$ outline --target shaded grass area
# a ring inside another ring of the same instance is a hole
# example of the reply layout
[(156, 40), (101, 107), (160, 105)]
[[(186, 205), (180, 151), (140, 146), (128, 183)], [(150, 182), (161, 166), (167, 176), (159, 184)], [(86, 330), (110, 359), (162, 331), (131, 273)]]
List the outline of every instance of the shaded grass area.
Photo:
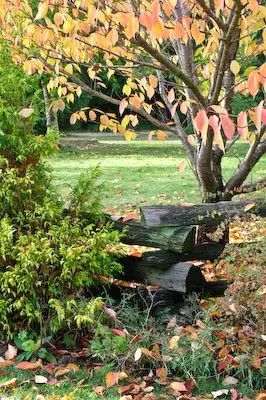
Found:
[[(105, 200), (105, 207), (126, 208), (130, 209), (145, 204), (153, 204), (179, 202), (200, 202), (201, 198), (196, 179), (187, 161), (184, 171), (180, 172), (178, 167), (182, 161), (186, 159), (186, 155), (180, 141), (168, 141), (164, 142), (154, 141), (149, 144), (145, 140), (128, 142), (117, 140), (107, 140), (105, 136), (99, 143), (90, 146), (85, 150), (73, 150), (66, 148), (55, 158), (49, 161), (53, 171), (54, 183), (62, 193), (67, 193), (69, 184), (74, 185), (80, 173), (92, 168), (99, 164), (103, 172), (103, 178), (106, 182), (109, 189), (108, 196)], [(224, 179), (227, 180), (231, 176), (248, 149), (248, 144), (240, 143), (235, 146), (233, 151), (224, 156), (223, 167)], [(252, 182), (266, 175), (266, 161), (262, 158), (246, 181)], [(247, 194), (248, 198), (254, 198), (254, 194)], [(264, 191), (260, 196), (266, 195)]]

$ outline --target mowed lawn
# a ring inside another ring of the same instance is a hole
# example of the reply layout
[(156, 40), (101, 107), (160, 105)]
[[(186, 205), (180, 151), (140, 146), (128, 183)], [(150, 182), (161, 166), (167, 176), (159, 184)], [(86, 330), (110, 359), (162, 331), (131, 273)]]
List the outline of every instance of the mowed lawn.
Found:
[[(131, 209), (146, 204), (152, 204), (180, 202), (200, 202), (201, 198), (195, 177), (187, 161), (183, 170), (179, 168), (181, 162), (187, 158), (180, 142), (176, 141), (153, 141), (149, 143), (142, 138), (128, 143), (123, 140), (111, 140), (105, 136), (98, 138), (99, 142), (91, 145), (85, 150), (65, 150), (60, 152), (58, 156), (49, 161), (53, 174), (53, 182), (65, 196), (69, 190), (69, 185), (74, 185), (80, 174), (100, 165), (103, 175), (103, 179), (107, 184), (108, 190), (104, 204), (105, 208)], [(233, 152), (228, 153), (224, 158), (223, 165), (224, 177), (227, 181), (248, 149), (248, 145), (244, 143), (238, 143), (234, 148)], [(251, 182), (263, 177), (266, 173), (266, 161), (264, 157), (247, 179)], [(247, 198), (254, 198), (254, 194), (249, 194)], [(259, 193), (260, 198), (266, 193)]]

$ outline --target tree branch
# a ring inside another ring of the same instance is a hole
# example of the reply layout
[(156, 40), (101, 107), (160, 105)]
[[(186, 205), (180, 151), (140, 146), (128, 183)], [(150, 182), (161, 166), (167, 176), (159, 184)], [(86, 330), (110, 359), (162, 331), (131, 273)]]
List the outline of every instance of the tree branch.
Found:
[(201, 105), (205, 107), (207, 106), (207, 102), (205, 98), (201, 93), (197, 85), (181, 70), (172, 63), (168, 58), (163, 55), (153, 47), (144, 39), (139, 35), (141, 34), (136, 34), (135, 43), (141, 47), (154, 58), (159, 62), (170, 72), (183, 82), (184, 82), (187, 87), (191, 90), (195, 98)]
[(240, 163), (237, 170), (234, 174), (228, 181), (225, 187), (224, 199), (229, 199), (233, 196), (231, 194), (241, 186), (247, 177), (250, 172), (263, 155), (266, 153), (266, 140), (260, 143), (260, 139), (265, 131), (266, 126), (265, 125), (261, 131), (260, 135), (256, 137), (245, 157)]
[(266, 177), (264, 177), (252, 183), (243, 184), (238, 188), (233, 189), (232, 193), (232, 197), (233, 196), (245, 193), (250, 193), (259, 190), (261, 190), (266, 187)]
[[(176, 133), (177, 135), (181, 140), (188, 155), (188, 157), (193, 168), (193, 172), (198, 179), (197, 175), (195, 159), (195, 153), (193, 148), (188, 141), (186, 133), (184, 130), (180, 120), (176, 112), (173, 116), (174, 121), (177, 129), (176, 128)], [(159, 88), (159, 92), (170, 114), (171, 114), (171, 112), (172, 106), (167, 97), (167, 96), (164, 83), (164, 79), (163, 75), (161, 71), (157, 71), (158, 82)]]
[(197, 2), (205, 12), (210, 19), (214, 20), (221, 30), (226, 31), (227, 29), (227, 27), (225, 23), (219, 18), (216, 15), (207, 5), (204, 1), (205, 0), (196, 0)]

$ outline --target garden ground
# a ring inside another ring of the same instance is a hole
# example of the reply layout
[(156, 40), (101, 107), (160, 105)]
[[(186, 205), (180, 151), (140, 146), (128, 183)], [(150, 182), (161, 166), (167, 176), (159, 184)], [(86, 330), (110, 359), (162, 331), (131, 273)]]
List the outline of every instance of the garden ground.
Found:
[[(185, 155), (180, 142), (173, 140), (164, 142), (152, 141), (149, 145), (143, 137), (136, 141), (129, 143), (103, 135), (94, 135), (98, 142), (90, 145), (85, 149), (75, 149), (67, 148), (49, 162), (53, 171), (54, 183), (62, 193), (66, 193), (68, 185), (74, 184), (81, 173), (100, 164), (109, 192), (104, 205), (106, 209), (128, 213), (143, 204), (152, 204), (176, 202), (200, 202), (196, 181), (191, 170), (185, 161)], [(96, 391), (102, 392), (98, 388), (102, 386), (103, 393), (100, 397), (111, 400), (119, 399), (116, 386), (104, 391), (106, 372), (115, 370), (115, 366), (108, 364), (103, 368), (99, 368), (77, 367), (78, 362), (71, 360), (72, 370), (55, 379), (56, 370), (47, 371), (40, 368), (34, 371), (26, 371), (17, 369), (13, 366), (0, 368), (0, 399), (21, 399), (28, 400), (37, 398), (41, 400), (48, 398), (55, 400), (94, 399), (100, 398)], [(227, 390), (231, 387), (223, 384), (221, 379), (218, 383), (214, 375), (208, 379), (198, 380), (193, 396), (201, 394), (201, 399), (213, 398), (212, 391)], [(235, 148), (234, 152), (228, 154), (224, 161), (223, 167), (226, 179), (231, 175), (247, 148), (246, 143), (240, 143)], [(256, 180), (264, 176), (266, 167), (265, 161), (261, 160), (254, 170), (250, 179)], [(249, 388), (246, 381), (243, 385), (240, 380), (235, 387), (238, 393), (242, 393), (252, 399), (255, 395), (253, 390)], [(157, 385), (154, 392), (163, 398), (174, 398), (164, 389), (164, 385)], [(49, 384), (35, 383), (35, 375), (47, 376)], [(221, 395), (219, 399), (233, 399), (234, 392), (229, 392), (229, 397)], [(257, 194), (251, 193), (248, 198), (259, 197)], [(265, 192), (259, 194), (263, 198)], [(124, 399), (131, 399), (130, 395)]]

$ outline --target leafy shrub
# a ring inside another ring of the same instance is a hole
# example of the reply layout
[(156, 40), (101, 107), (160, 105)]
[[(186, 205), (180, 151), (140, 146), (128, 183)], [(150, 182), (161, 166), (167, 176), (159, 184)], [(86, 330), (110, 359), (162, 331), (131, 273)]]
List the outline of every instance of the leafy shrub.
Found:
[[(98, 195), (101, 184), (98, 184), (99, 170), (83, 176), (71, 194), (71, 210), (65, 210), (63, 201), (55, 193), (50, 182), (49, 173), (41, 158), (54, 151), (54, 136), (51, 134), (43, 138), (39, 138), (32, 135), (19, 136), (19, 141), (9, 137), (4, 141), (0, 150), (0, 293), (0, 329), (10, 336), (16, 331), (32, 329), (41, 332), (46, 336), (61, 329), (95, 325), (103, 307), (103, 301), (99, 298), (88, 298), (89, 289), (97, 284), (99, 275), (111, 276), (114, 272), (121, 269), (114, 254), (109, 254), (106, 249), (119, 241), (120, 235), (108, 224), (102, 227), (97, 226), (96, 214), (100, 208)], [(79, 217), (82, 210), (87, 210), (86, 219)], [(87, 201), (87, 193), (93, 194)]]

